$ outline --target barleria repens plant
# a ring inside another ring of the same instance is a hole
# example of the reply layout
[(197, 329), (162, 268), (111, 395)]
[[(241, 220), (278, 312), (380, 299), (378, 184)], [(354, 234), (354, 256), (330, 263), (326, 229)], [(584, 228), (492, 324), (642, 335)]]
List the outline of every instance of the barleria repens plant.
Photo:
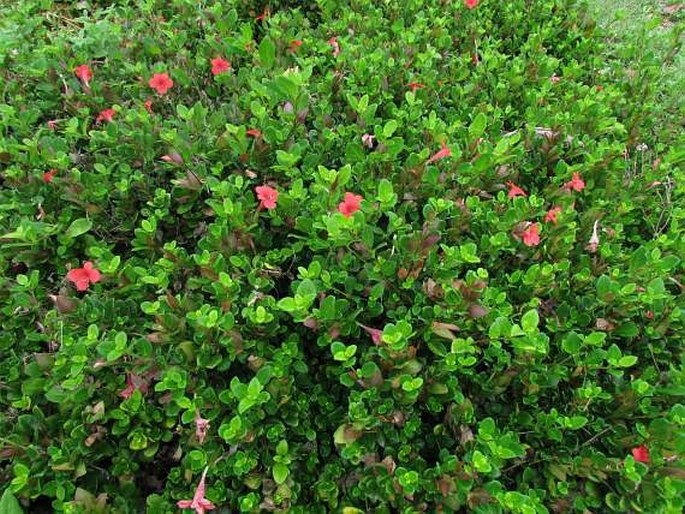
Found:
[[(493, 513), (682, 512), (685, 493), (685, 390), (683, 266), (683, 139), (653, 143), (652, 96), (631, 94), (583, 2), (568, 0), (225, 2), (118, 2), (107, 3), (17, 2), (6, 9), (0, 41), (0, 327), (0, 512), (131, 513), (214, 512), (373, 513), (458, 512)], [(626, 163), (642, 136), (658, 153), (651, 162), (626, 174)]]

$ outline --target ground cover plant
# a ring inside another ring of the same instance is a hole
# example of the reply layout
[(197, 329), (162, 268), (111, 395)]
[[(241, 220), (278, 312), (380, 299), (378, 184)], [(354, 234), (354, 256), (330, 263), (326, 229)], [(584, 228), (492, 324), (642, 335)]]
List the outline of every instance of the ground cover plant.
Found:
[(681, 513), (685, 496), (685, 413), (683, 179), (685, 148), (677, 102), (663, 103), (660, 78), (680, 45), (677, 19), (662, 52), (646, 52), (637, 39), (622, 47), (610, 46), (585, 3), (572, 0), (467, 0), (223, 2), (189, 0), (65, 2), (21, 1), (4, 8), (0, 51), (0, 512), (130, 513), (221, 512), (365, 513), (424, 512), (530, 513), (613, 512)]

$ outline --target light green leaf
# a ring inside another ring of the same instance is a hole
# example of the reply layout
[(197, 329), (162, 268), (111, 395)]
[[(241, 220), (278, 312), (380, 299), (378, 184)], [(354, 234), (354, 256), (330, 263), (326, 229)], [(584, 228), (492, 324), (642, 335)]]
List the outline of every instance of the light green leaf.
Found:
[(6, 488), (0, 500), (0, 513), (5, 514), (23, 514), (23, 511), (18, 501), (9, 488)]
[(480, 138), (484, 133), (485, 129), (487, 125), (487, 118), (485, 114), (479, 113), (474, 119), (469, 127), (469, 136), (474, 139)]
[(267, 37), (262, 40), (259, 46), (259, 56), (262, 63), (265, 67), (270, 68), (274, 65), (276, 54), (276, 50), (274, 42), (268, 37)]
[(536, 309), (532, 309), (525, 313), (521, 319), (521, 326), (523, 330), (526, 334), (534, 333), (537, 329), (539, 322), (539, 317), (538, 313)]
[(89, 231), (92, 227), (92, 222), (88, 219), (84, 218), (80, 218), (73, 221), (67, 229), (65, 235), (68, 239), (72, 239), (77, 237)]
[(284, 483), (289, 475), (289, 471), (286, 465), (282, 463), (275, 463), (273, 469), (273, 476), (276, 483), (280, 485)]
[(383, 134), (384, 138), (388, 138), (392, 136), (398, 127), (398, 124), (396, 120), (389, 120), (385, 125), (383, 129)]

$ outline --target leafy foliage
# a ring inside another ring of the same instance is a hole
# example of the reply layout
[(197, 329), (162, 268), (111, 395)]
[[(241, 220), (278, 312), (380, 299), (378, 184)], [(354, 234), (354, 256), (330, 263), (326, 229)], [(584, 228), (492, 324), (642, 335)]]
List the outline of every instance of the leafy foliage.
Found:
[[(462, 1), (414, 0), (381, 3), (364, 0), (271, 3), (123, 0), (103, 5), (21, 1), (7, 11), (0, 40), (3, 90), (0, 113), (0, 477), (7, 486), (0, 504), (29, 511), (170, 513), (193, 503), (193, 487), (219, 512), (608, 512), (682, 512), (685, 488), (685, 358), (682, 341), (685, 336), (682, 133), (655, 144), (651, 114), (658, 102), (650, 90), (622, 82), (623, 63), (606, 60), (600, 33), (582, 3), (570, 0)], [(631, 159), (649, 142), (659, 157), (635, 167)]]

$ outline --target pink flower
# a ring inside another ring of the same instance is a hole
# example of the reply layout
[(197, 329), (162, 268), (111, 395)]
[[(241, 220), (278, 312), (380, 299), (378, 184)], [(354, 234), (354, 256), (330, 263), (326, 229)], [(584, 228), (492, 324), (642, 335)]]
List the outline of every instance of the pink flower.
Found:
[(540, 243), (539, 230), (539, 225), (536, 223), (530, 223), (523, 233), (523, 243), (527, 246), (536, 246)]
[(101, 278), (100, 272), (94, 268), (92, 262), (86, 261), (82, 268), (75, 268), (70, 270), (67, 274), (67, 280), (68, 280), (75, 284), (78, 291), (84, 291), (88, 289), (90, 283), (97, 283)]
[(383, 331), (379, 329), (369, 327), (362, 325), (360, 325), (371, 337), (374, 344), (378, 346), (382, 344), (382, 337)]
[(202, 418), (198, 410), (196, 410), (195, 420), (196, 430), (195, 434), (201, 445), (206, 438), (207, 432), (210, 426), (209, 420)]
[(278, 191), (268, 186), (257, 186), (255, 189), (260, 203), (259, 208), (275, 209), (277, 201), (279, 195)]
[(149, 385), (145, 379), (137, 374), (129, 373), (126, 378), (126, 386), (123, 390), (119, 392), (119, 396), (125, 399), (129, 399), (131, 397), (135, 390), (139, 390), (143, 394), (147, 393)]
[(573, 172), (572, 180), (564, 184), (563, 189), (567, 191), (571, 191), (572, 190), (577, 192), (581, 192), (585, 187), (585, 183), (582, 179), (579, 173)]
[(509, 187), (508, 197), (510, 198), (514, 198), (518, 196), (527, 196), (527, 194), (518, 186), (511, 181), (508, 181), (507, 184)]
[(411, 82), (406, 85), (412, 90), (410, 91), (415, 92), (417, 88), (418, 89), (424, 88), (426, 87), (424, 84), (415, 82)]
[(214, 504), (205, 498), (205, 489), (206, 491), (205, 481), (208, 468), (205, 468), (200, 481), (197, 487), (192, 500), (181, 500), (177, 502), (177, 506), (182, 509), (194, 509), (197, 514), (205, 514), (206, 511), (215, 509)]
[(112, 122), (113, 118), (116, 113), (115, 109), (110, 108), (104, 110), (99, 113), (96, 119), (96, 122), (99, 123), (103, 121)]
[(562, 212), (562, 208), (558, 206), (555, 206), (548, 211), (545, 216), (544, 221), (548, 223), (551, 222), (556, 225), (558, 221), (557, 218), (558, 214)]
[(473, 9), (478, 6), (479, 2), (479, 0), (464, 0), (464, 2), (465, 6), (469, 9)]
[(42, 178), (44, 183), (52, 183), (54, 178), (54, 176), (57, 172), (57, 169), (51, 169), (50, 171), (44, 172)]
[(168, 154), (166, 154), (162, 156), (161, 157), (162, 160), (169, 163), (173, 163), (178, 165), (182, 165), (184, 162), (182, 156), (175, 151), (172, 151)]
[(550, 81), (554, 84), (558, 83), (561, 79), (561, 78), (554, 73), (550, 78)]
[(376, 136), (366, 133), (361, 136), (361, 137), (363, 145), (364, 145), (369, 148), (373, 148), (373, 142)]
[(337, 37), (331, 37), (328, 41), (328, 43), (332, 46), (333, 50), (333, 56), (336, 57), (340, 54), (341, 51), (339, 43), (337, 41)]
[(641, 445), (632, 449), (632, 454), (634, 459), (638, 462), (648, 464), (650, 461), (650, 456), (648, 448), (644, 445)]
[(452, 155), (451, 151), (444, 141), (441, 144), (441, 149), (431, 157), (428, 159), (427, 163), (429, 164), (441, 159), (453, 156)]
[(356, 212), (360, 209), (360, 204), (362, 200), (362, 196), (353, 194), (347, 191), (344, 196), (343, 202), (340, 203), (338, 207), (338, 211), (348, 218), (352, 216)]
[(163, 95), (167, 93), (167, 92), (174, 84), (167, 73), (155, 73), (149, 81), (149, 86), (157, 92), (158, 94)]
[(49, 120), (47, 123), (49, 129), (53, 131), (55, 130), (57, 126), (58, 120)]
[(212, 67), (211, 72), (214, 76), (228, 71), (231, 69), (231, 64), (227, 61), (222, 58), (218, 57), (211, 60)]
[(86, 87), (89, 87), (89, 81), (93, 78), (93, 74), (91, 70), (88, 65), (83, 64), (76, 67), (74, 70), (75, 75), (81, 80)]
[(144, 102), (144, 106), (148, 113), (152, 114), (153, 113), (152, 104), (152, 99), (149, 99)]

